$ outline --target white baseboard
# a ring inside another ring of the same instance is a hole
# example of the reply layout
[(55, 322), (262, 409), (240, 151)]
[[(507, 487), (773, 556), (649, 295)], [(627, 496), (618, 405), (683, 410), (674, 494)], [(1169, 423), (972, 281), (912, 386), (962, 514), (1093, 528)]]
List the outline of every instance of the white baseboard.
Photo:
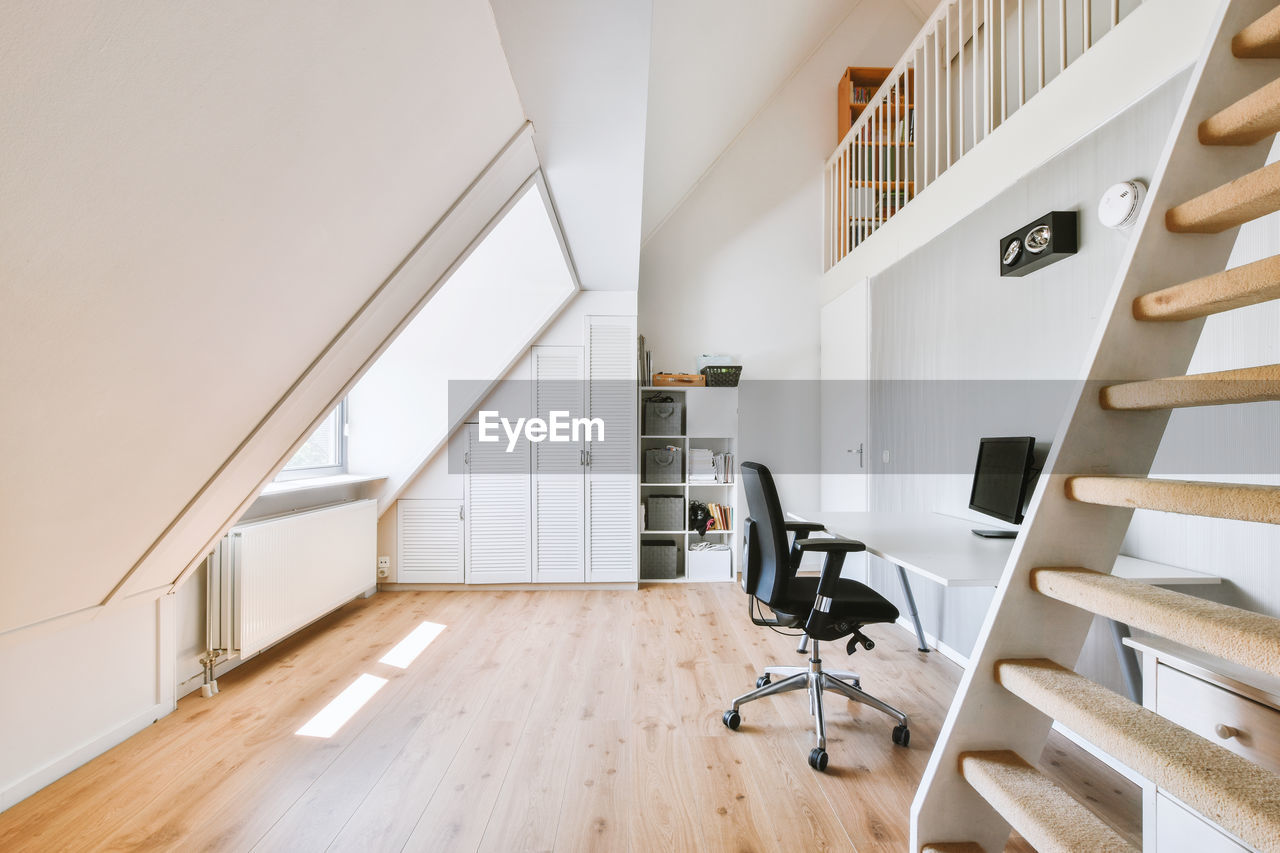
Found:
[(492, 584), (474, 585), (451, 583), (382, 583), (378, 585), (379, 591), (389, 592), (404, 591), (542, 591), (621, 590), (634, 591), (638, 589), (638, 584), (634, 582), (611, 582), (607, 583), (560, 583)]
[(158, 704), (110, 731), (46, 765), (40, 769), (15, 782), (0, 792), (0, 812), (9, 808), (127, 739), (173, 711), (174, 707)]
[[(968, 668), (969, 658), (925, 630), (925, 641), (931, 648), (958, 665), (962, 668)], [(895, 624), (910, 634), (914, 641), (917, 637), (914, 624), (909, 617), (900, 615)]]

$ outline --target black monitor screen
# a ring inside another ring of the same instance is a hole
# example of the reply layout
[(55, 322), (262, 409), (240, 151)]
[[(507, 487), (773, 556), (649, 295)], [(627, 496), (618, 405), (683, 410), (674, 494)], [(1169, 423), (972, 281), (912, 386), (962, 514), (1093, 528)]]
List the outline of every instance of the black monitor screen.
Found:
[(1031, 437), (997, 437), (981, 439), (970, 499), (970, 509), (1019, 525), (1023, 519), (1022, 509), (1034, 461), (1035, 439)]

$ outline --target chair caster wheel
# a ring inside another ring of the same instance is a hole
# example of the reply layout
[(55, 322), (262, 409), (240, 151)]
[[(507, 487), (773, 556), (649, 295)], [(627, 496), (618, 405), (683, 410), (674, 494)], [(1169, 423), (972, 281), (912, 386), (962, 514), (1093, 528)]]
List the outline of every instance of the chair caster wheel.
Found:
[(895, 744), (904, 747), (908, 747), (909, 743), (910, 735), (909, 729), (904, 725), (899, 725), (894, 728), (892, 734), (892, 739)]
[(729, 710), (724, 712), (722, 719), (725, 726), (731, 730), (736, 730), (740, 727), (741, 719), (740, 714), (735, 710)]
[(756, 682), (756, 687), (761, 688), (766, 686), (772, 683), (770, 675), (766, 674), (759, 677)]
[(825, 771), (828, 764), (828, 754), (823, 748), (815, 748), (809, 753), (808, 760), (809, 765), (814, 769), (820, 771)]

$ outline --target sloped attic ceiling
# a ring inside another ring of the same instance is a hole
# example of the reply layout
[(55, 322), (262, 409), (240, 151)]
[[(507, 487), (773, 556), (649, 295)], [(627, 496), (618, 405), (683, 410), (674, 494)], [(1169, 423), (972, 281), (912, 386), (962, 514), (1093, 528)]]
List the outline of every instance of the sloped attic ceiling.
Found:
[[(766, 0), (654, 0), (644, 178), (643, 239), (647, 241), (778, 89), (845, 19), (887, 2), (903, 5), (923, 20), (938, 4), (932, 0), (804, 0), (798, 3)], [(833, 104), (835, 80), (831, 80)]]
[[(0, 41), (0, 115), (0, 305), (0, 385), (6, 401), (0, 469), (0, 632), (99, 604), (269, 416), (293, 423), (262, 439), (273, 446), (261, 458), (281, 458), (324, 404), (280, 412), (278, 404), (400, 262), (519, 129), (524, 118), (487, 0), (444, 0), (351, 6), (289, 1), (232, 3), (30, 4), (9, 9)], [(146, 574), (152, 584), (171, 581), (184, 566), (175, 561)], [(335, 394), (356, 367), (323, 377)]]

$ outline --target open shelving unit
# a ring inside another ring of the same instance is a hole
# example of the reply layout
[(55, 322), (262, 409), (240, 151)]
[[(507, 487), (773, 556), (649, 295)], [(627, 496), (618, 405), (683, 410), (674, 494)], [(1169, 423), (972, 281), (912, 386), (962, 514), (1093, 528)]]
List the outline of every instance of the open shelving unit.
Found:
[[(679, 583), (691, 581), (687, 574), (689, 545), (702, 541), (729, 545), (730, 561), (722, 577), (697, 577), (696, 581), (731, 581), (738, 569), (740, 554), (740, 517), (736, 464), (739, 460), (737, 444), (737, 387), (688, 387), (642, 386), (640, 390), (640, 500), (643, 507), (646, 498), (653, 496), (679, 496), (683, 502), (684, 529), (648, 529), (646, 514), (641, 510), (640, 548), (644, 542), (669, 541), (677, 548), (676, 578), (672, 579), (645, 578), (641, 568), (640, 582), (645, 583)], [(735, 464), (731, 483), (690, 483), (688, 479), (689, 452), (697, 448), (733, 453)], [(682, 433), (647, 434), (644, 430), (644, 401), (655, 395), (668, 395), (682, 405), (684, 426)], [(675, 447), (681, 450), (683, 469), (678, 483), (650, 483), (645, 480), (644, 460), (645, 450)], [(727, 505), (731, 512), (731, 527), (726, 530), (709, 530), (704, 536), (688, 529), (688, 512), (690, 500)]]

